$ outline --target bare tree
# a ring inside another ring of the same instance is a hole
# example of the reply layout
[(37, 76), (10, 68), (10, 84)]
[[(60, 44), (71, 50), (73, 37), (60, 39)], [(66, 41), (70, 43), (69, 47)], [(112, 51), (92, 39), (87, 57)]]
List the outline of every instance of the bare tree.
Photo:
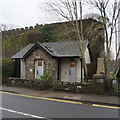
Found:
[[(92, 5), (96, 7), (99, 12), (101, 16), (102, 21), (105, 34), (104, 36), (105, 40), (106, 55), (105, 58), (105, 67), (106, 69), (105, 74), (109, 79), (110, 77), (110, 58), (111, 50), (113, 42), (116, 42), (115, 47), (116, 45), (116, 55), (115, 59), (116, 63), (115, 65), (117, 65), (118, 57), (120, 50), (120, 45), (118, 43), (118, 39), (117, 32), (118, 32), (116, 28), (116, 27), (118, 23), (118, 19), (120, 12), (120, 8), (117, 0), (112, 1), (108, 0), (93, 0), (89, 1)], [(111, 76), (113, 77), (115, 76), (118, 70), (118, 67), (116, 66), (114, 67), (116, 68), (113, 75)], [(110, 13), (107, 11), (109, 8)], [(114, 36), (114, 40), (113, 38)]]
[[(80, 59), (82, 59), (82, 65), (84, 69), (84, 75), (85, 77), (88, 73), (87, 72), (87, 67), (85, 57), (84, 44), (84, 40), (89, 38), (91, 34), (92, 30), (96, 23), (92, 24), (89, 28), (89, 29), (88, 31), (86, 27), (87, 34), (84, 37), (84, 29), (86, 28), (83, 28), (83, 2), (85, 1), (81, 0), (62, 0), (60, 1), (53, 1), (47, 2), (47, 8), (49, 12), (58, 18), (59, 18), (60, 21), (66, 21), (70, 24), (71, 24), (72, 27), (69, 28), (74, 32), (74, 36), (75, 35), (77, 40), (79, 41), (78, 43), (80, 51), (81, 52), (76, 54), (78, 54)], [(65, 31), (67, 34), (70, 41), (71, 41), (71, 37), (68, 31), (67, 24), (65, 24), (63, 23), (65, 27)], [(93, 40), (92, 42), (94, 43), (95, 41)], [(73, 49), (74, 51), (74, 48)]]

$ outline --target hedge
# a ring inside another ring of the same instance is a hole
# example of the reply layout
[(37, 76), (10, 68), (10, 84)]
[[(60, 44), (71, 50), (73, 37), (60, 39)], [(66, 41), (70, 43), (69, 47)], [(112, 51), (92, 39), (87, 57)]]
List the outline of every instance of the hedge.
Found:
[(53, 89), (59, 91), (66, 91), (71, 92), (84, 93), (88, 93), (103, 94), (104, 92), (104, 87), (102, 83), (85, 83), (73, 82), (75, 83), (71, 82), (58, 81), (54, 81), (53, 85)]
[(7, 86), (21, 87), (25, 87), (32, 88), (39, 90), (42, 90), (47, 89), (52, 87), (52, 86), (51, 82), (52, 84), (51, 80), (28, 80), (17, 78), (8, 78), (7, 81)]
[(6, 83), (6, 79), (9, 77), (12, 77), (13, 76), (14, 68), (14, 61), (9, 58), (2, 58), (2, 84)]

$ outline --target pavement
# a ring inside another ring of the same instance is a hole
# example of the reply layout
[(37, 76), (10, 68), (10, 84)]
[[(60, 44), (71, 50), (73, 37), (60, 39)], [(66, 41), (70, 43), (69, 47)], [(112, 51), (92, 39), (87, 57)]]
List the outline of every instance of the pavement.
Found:
[(18, 87), (9, 87), (5, 85), (1, 86), (0, 85), (0, 89), (3, 91), (16, 93), (21, 94), (35, 96), (39, 96), (51, 98), (60, 99), (64, 99), (76, 101), (81, 101), (86, 103), (86, 102), (102, 104), (113, 105), (120, 105), (120, 101), (119, 103), (120, 97), (116, 96), (101, 95), (91, 94), (84, 94), (76, 93), (62, 92), (50, 90), (36, 90), (28, 88)]

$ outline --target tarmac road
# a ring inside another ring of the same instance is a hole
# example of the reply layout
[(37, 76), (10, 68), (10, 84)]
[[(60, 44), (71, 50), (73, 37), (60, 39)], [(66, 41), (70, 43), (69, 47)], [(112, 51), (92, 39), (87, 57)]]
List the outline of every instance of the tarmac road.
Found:
[(2, 118), (45, 118), (43, 117), (48, 118), (118, 118), (118, 109), (109, 108), (101, 107), (95, 107), (88, 105), (75, 104), (75, 103), (65, 101), (67, 102), (65, 102), (60, 100), (56, 101), (53, 99), (54, 100), (36, 98), (33, 96), (34, 97), (21, 96), (18, 94), (19, 95), (9, 94), (4, 92), (3, 94), (2, 92), (2, 106), (0, 106), (0, 108), (2, 111)]

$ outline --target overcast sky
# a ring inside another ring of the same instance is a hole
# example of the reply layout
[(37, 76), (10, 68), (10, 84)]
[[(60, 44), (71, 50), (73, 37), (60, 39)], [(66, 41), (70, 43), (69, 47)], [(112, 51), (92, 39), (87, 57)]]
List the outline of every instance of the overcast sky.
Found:
[[(57, 21), (55, 17), (51, 16), (50, 13), (46, 12), (45, 11), (45, 1), (48, 1), (46, 0), (0, 0), (0, 24), (11, 24), (21, 27), (29, 26), (33, 26), (37, 23), (40, 24), (44, 24), (53, 22), (53, 23)], [(88, 13), (89, 9), (86, 7), (85, 6), (83, 11)]]
[[(29, 26), (33, 26), (37, 23), (40, 24), (44, 24), (58, 21), (54, 16), (50, 16), (52, 15), (48, 12), (45, 12), (46, 4), (45, 6), (45, 1), (54, 1), (52, 0), (0, 0), (0, 24), (11, 24), (21, 27)], [(88, 6), (84, 6), (83, 9), (84, 14), (86, 14), (95, 11), (93, 12), (98, 12), (93, 7), (86, 5)], [(59, 0), (54, 0), (57, 1), (61, 1)], [(114, 0), (109, 0), (112, 1)]]
[(0, 24), (11, 24), (21, 27), (29, 26), (33, 26), (37, 23), (40, 24), (44, 24), (53, 22), (57, 22), (55, 21), (57, 20), (52, 17), (50, 17), (51, 15), (46, 12), (45, 11), (45, 3), (44, 1), (46, 0), (0, 0)]
[[(51, 1), (49, 0), (0, 0), (0, 24), (9, 24), (17, 26), (15, 27), (19, 27), (22, 28), (20, 27), (32, 26), (36, 25), (36, 23), (40, 24), (53, 23), (57, 22), (56, 17), (52, 16), (51, 15), (48, 11), (46, 12), (45, 13), (46, 4), (45, 6), (45, 1)], [(97, 13), (97, 12), (94, 7), (88, 6), (84, 6), (83, 9), (84, 15), (88, 13), (95, 12), (93, 13)], [(109, 7), (108, 12), (110, 12), (110, 8)], [(115, 0), (110, 0), (111, 2)], [(54, 0), (56, 1), (58, 0)]]
[(39, 0), (0, 0), (0, 6), (1, 10), (0, 10), (2, 13), (1, 12), (2, 16), (0, 16), (0, 23), (11, 24), (17, 25), (22, 27), (23, 25), (23, 27), (26, 26), (35, 25), (35, 23), (38, 23), (38, 8)]

